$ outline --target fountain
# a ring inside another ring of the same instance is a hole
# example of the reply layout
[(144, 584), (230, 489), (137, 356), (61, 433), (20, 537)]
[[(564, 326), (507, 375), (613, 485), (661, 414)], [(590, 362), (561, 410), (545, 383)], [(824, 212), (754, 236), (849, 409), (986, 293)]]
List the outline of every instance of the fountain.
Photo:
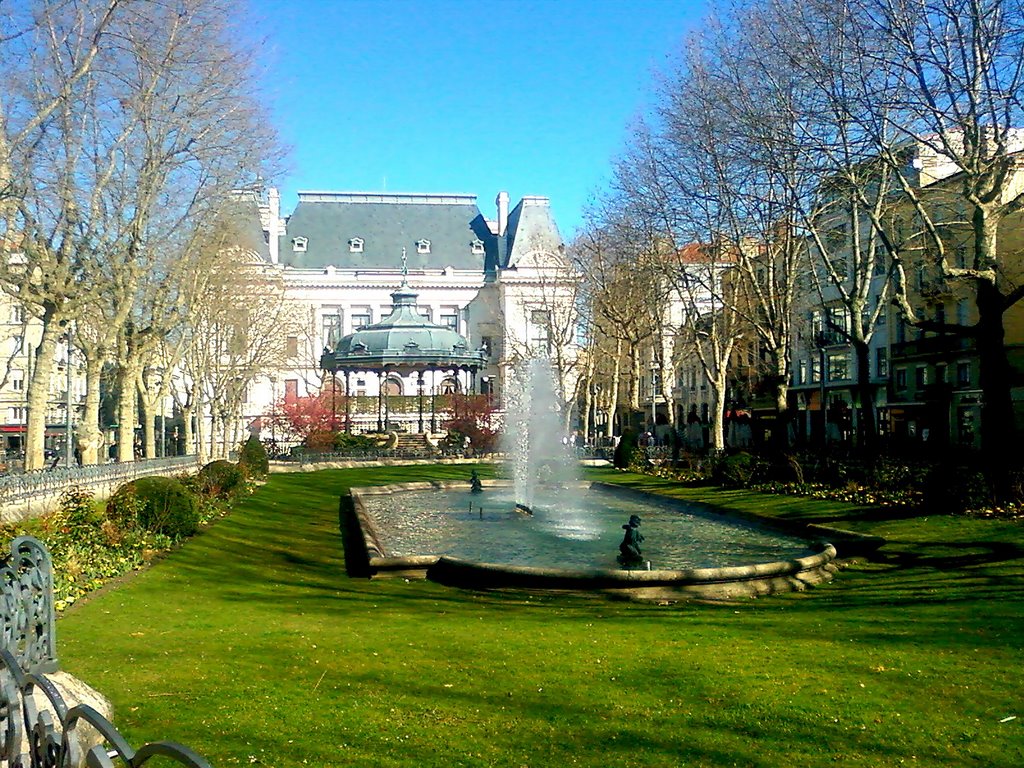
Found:
[(550, 507), (557, 504), (559, 493), (580, 483), (575, 459), (568, 446), (563, 443), (564, 431), (554, 375), (549, 361), (543, 358), (531, 358), (521, 364), (509, 386), (502, 446), (511, 470), (516, 510), (532, 516), (539, 506)]
[[(352, 510), (362, 532), (370, 576), (396, 575), (426, 577), (443, 583), (474, 588), (511, 587), (620, 593), (635, 597), (734, 597), (797, 589), (832, 578), (836, 548), (822, 537), (859, 547), (854, 534), (768, 519), (727, 515), (702, 505), (605, 484), (581, 482), (570, 447), (563, 442), (563, 425), (549, 362), (536, 359), (524, 363), (508, 396), (503, 445), (511, 473), (511, 481), (489, 481), (484, 496), (472, 496), (483, 488), (478, 476), (467, 491), (464, 483), (413, 483), (351, 490)], [(642, 513), (648, 544), (638, 531)]]

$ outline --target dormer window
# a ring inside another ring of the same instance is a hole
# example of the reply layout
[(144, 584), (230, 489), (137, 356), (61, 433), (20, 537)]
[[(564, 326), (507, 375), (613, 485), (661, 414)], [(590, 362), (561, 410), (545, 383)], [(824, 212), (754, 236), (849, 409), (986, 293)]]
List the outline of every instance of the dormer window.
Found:
[(364, 240), (358, 237), (354, 237), (348, 241), (350, 253), (362, 253), (364, 250)]
[(422, 239), (416, 242), (417, 254), (429, 254), (431, 251), (431, 244), (429, 240), (425, 239)]
[(292, 239), (293, 252), (300, 253), (304, 253), (307, 249), (308, 239), (304, 237), (296, 237)]
[(485, 251), (484, 249), (484, 245), (483, 240), (477, 239), (472, 242), (471, 247), (471, 251), (473, 255), (484, 255)]

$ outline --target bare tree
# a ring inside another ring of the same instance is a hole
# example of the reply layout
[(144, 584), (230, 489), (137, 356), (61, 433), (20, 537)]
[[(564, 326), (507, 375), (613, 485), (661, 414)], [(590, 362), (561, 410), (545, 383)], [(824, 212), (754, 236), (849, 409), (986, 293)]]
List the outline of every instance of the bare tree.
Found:
[(283, 367), (286, 361), (286, 338), (301, 333), (305, 318), (302, 308), (286, 299), (282, 279), (270, 266), (254, 265), (247, 254), (233, 249), (222, 253), (218, 268), (205, 285), (200, 306), (193, 325), (190, 344), (183, 358), (184, 385), (186, 413), (202, 422), (204, 414), (210, 414), (210, 431), (196, 436), (201, 456), (224, 456), (239, 439), (241, 409), (247, 393), (254, 382), (271, 371)]
[[(36, 123), (27, 149), (7, 164), (19, 172), (13, 179), (8, 229), (21, 232), (20, 260), (8, 264), (2, 282), (42, 320), (44, 338), (38, 349), (30, 399), (26, 466), (40, 463), (43, 412), (31, 399), (44, 396), (56, 338), (75, 316), (99, 302), (98, 319), (81, 340), (92, 373), (108, 355), (120, 366), (120, 392), (134, 403), (138, 363), (139, 334), (138, 301), (152, 291), (139, 286), (143, 277), (155, 282), (168, 277), (153, 244), (190, 239), (175, 235), (211, 215), (229, 190), (256, 177), (264, 154), (274, 155), (274, 144), (254, 98), (254, 79), (232, 21), (237, 18), (232, 0), (189, 0), (175, 4), (111, 4), (104, 31), (104, 46), (93, 46), (92, 64), (83, 76), (67, 62), (68, 35), (39, 35), (42, 54), (32, 64), (39, 76), (28, 81), (26, 103), (44, 103), (52, 93), (63, 94), (45, 120)], [(121, 459), (130, 458), (128, 411), (127, 403), (122, 412)], [(82, 446), (92, 452), (97, 444), (95, 424), (85, 423)], [(70, 2), (62, 8), (90, 5)]]
[[(21, 15), (5, 11), (0, 19), (5, 33), (0, 50), (0, 77), (6, 85), (0, 105), (0, 244), (0, 286), (42, 324), (42, 336), (33, 356), (33, 372), (27, 384), (26, 469), (42, 465), (46, 406), (58, 339), (65, 333), (73, 316), (97, 295), (98, 288), (84, 278), (96, 246), (103, 241), (92, 226), (91, 215), (102, 202), (94, 187), (106, 184), (110, 156), (94, 148), (92, 139), (97, 123), (84, 117), (82, 106), (97, 103), (96, 71), (100, 68), (100, 55), (123, 4), (113, 0), (103, 3), (85, 1), (64, 3), (42, 3)], [(85, 170), (94, 159), (92, 174)]]
[[(624, 399), (630, 412), (640, 411), (640, 389), (645, 351), (649, 350), (658, 328), (665, 290), (660, 269), (653, 262), (652, 255), (658, 246), (649, 239), (650, 234), (635, 226), (636, 220), (621, 214), (617, 201), (609, 197), (602, 210), (592, 214), (593, 221), (579, 235), (573, 245), (574, 257), (585, 277), (585, 296), (594, 336), (595, 377), (602, 385), (609, 414), (605, 436), (612, 436), (614, 418)], [(621, 396), (621, 383), (626, 383), (626, 398)]]
[[(896, 297), (906, 317), (922, 329), (957, 332), (973, 339), (979, 356), (982, 403), (982, 446), (996, 474), (1005, 480), (1006, 450), (1016, 434), (1009, 362), (1004, 341), (1006, 312), (1024, 297), (1024, 286), (1017, 263), (1020, 253), (1003, 246), (1000, 236), (1003, 223), (1024, 208), (1019, 156), (1024, 146), (1024, 63), (1020, 54), (1024, 40), (1024, 7), (1009, 0), (948, 0), (939, 4), (910, 0), (860, 0), (854, 6), (861, 33), (860, 54), (874, 66), (888, 68), (902, 83), (901, 100), (881, 116), (898, 140), (879, 130), (875, 136), (877, 148), (912, 206), (927, 240), (924, 250), (927, 265), (941, 280), (967, 284), (973, 292), (978, 322), (962, 328), (925, 317), (911, 301), (912, 292), (901, 247), (889, 241), (897, 263)], [(877, 109), (858, 111), (857, 116), (869, 129), (878, 124)], [(959, 264), (953, 243), (958, 235), (967, 239), (966, 255)], [(935, 198), (954, 191), (952, 205), (936, 204)]]

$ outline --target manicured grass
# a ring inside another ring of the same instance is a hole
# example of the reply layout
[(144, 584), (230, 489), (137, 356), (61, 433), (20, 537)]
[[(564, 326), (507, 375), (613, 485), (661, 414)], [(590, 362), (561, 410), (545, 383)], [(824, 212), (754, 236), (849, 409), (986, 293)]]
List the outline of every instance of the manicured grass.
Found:
[(1019, 523), (931, 517), (796, 498), (684, 488), (653, 478), (596, 470), (591, 476), (729, 506), (823, 522), (891, 538), (874, 561), (846, 569), (830, 584), (805, 593), (720, 605), (653, 605), (584, 598), (464, 592), (423, 583), (352, 580), (345, 574), (337, 498), (350, 486), (428, 478), (468, 479), (468, 467), (411, 467), (278, 475), (226, 518), (151, 569), (74, 609), (59, 622), (62, 665), (114, 699), (116, 723), (136, 742), (166, 737), (185, 742), (221, 766), (776, 766), (1018, 766), (1024, 764), (1024, 706), (1021, 696), (1024, 617), (1024, 534)]

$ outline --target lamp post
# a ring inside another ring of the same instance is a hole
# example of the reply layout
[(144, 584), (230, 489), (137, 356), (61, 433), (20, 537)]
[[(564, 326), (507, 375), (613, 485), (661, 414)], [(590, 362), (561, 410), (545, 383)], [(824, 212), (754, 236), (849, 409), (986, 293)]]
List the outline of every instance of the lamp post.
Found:
[(828, 339), (824, 333), (820, 333), (815, 336), (815, 342), (819, 355), (819, 382), (820, 386), (819, 405), (821, 411), (822, 447), (827, 450), (828, 443), (827, 424), (826, 391), (826, 355), (825, 351), (828, 344)]
[(276, 454), (277, 450), (276, 437), (276, 376), (271, 375), (269, 379), (271, 386), (271, 440), (272, 452)]
[(651, 381), (651, 432), (652, 438), (656, 433), (657, 388), (657, 377), (658, 365), (657, 360), (652, 360), (650, 365)]
[(70, 329), (66, 336), (67, 349), (66, 374), (66, 412), (65, 417), (66, 421), (65, 426), (66, 433), (65, 448), (65, 459), (67, 467), (71, 467), (73, 459), (72, 436), (72, 422), (73, 418), (72, 403), (72, 354), (71, 333)]

